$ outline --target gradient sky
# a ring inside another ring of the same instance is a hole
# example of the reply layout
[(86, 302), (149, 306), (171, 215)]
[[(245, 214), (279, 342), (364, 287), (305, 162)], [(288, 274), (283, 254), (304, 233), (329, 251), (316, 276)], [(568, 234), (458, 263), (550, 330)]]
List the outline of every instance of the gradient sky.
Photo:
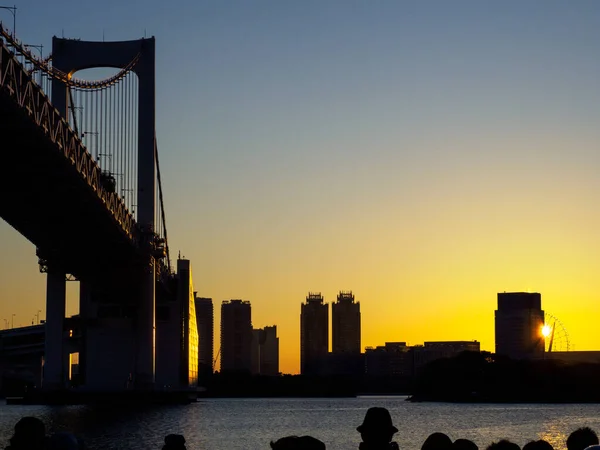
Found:
[[(541, 291), (543, 307), (564, 322), (574, 350), (599, 349), (600, 283), (600, 1), (314, 1), (191, 1), (17, 1), (17, 34), (27, 44), (42, 44), (47, 55), (53, 35), (93, 40), (123, 40), (155, 35), (157, 42), (157, 127), (171, 250), (192, 260), (196, 291), (215, 300), (217, 331), (221, 300), (239, 298), (252, 301), (254, 327), (278, 324), (282, 372), (299, 371), (299, 306), (309, 291), (320, 291), (331, 303), (339, 290), (352, 290), (362, 305), (363, 346), (382, 345), (385, 341), (480, 340), (483, 349), (494, 350), (494, 313), (497, 291)], [(45, 312), (45, 276), (39, 273), (34, 247), (3, 221), (0, 225), (0, 320), (15, 315), (15, 326), (30, 323), (38, 308)], [(76, 311), (76, 294), (70, 289), (68, 311)], [(9, 11), (0, 11), (4, 24), (13, 24)]]

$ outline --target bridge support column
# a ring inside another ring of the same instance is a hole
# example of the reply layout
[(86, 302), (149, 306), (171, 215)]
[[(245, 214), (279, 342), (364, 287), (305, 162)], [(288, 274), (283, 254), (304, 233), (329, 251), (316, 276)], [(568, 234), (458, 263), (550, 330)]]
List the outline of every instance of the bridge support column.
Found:
[(93, 313), (92, 310), (91, 300), (92, 292), (92, 287), (89, 282), (84, 281), (80, 281), (79, 304), (79, 313), (80, 317), (84, 320), (92, 318)]
[(153, 390), (155, 381), (155, 340), (156, 336), (155, 329), (155, 261), (151, 256), (149, 265), (143, 275), (141, 286), (141, 297), (138, 305), (136, 337), (137, 345), (135, 385), (136, 389), (143, 390)]
[(87, 377), (88, 369), (88, 326), (93, 316), (92, 303), (92, 285), (86, 281), (80, 281), (79, 304), (79, 313), (81, 322), (83, 326), (83, 340), (79, 354), (79, 374), (80, 382), (84, 385), (86, 385), (88, 381)]
[(65, 316), (66, 300), (66, 288), (65, 273), (59, 270), (50, 268), (47, 274), (46, 320), (45, 329), (45, 354), (44, 363), (43, 386), (44, 390), (56, 390), (65, 388), (65, 361), (63, 345), (64, 337), (63, 329)]

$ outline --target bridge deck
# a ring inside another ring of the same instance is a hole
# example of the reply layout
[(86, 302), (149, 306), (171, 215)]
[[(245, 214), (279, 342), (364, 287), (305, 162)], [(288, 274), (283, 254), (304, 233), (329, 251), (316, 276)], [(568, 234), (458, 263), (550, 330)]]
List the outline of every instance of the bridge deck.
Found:
[(114, 277), (126, 267), (130, 277), (132, 265), (140, 265), (139, 252), (135, 244), (123, 231), (103, 202), (57, 146), (32, 119), (27, 112), (0, 88), (0, 149), (4, 170), (0, 177), (0, 216), (42, 251), (44, 258), (62, 266), (65, 271), (82, 279)]

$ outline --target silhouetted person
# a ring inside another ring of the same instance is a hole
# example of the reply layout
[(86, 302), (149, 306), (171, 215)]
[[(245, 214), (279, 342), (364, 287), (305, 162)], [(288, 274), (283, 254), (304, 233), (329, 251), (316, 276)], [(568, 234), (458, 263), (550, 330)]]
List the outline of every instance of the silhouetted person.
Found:
[(162, 450), (186, 450), (185, 443), (185, 439), (183, 435), (175, 434), (169, 434), (164, 438), (165, 444), (162, 448)]
[(46, 450), (83, 450), (84, 448), (83, 442), (74, 435), (70, 433), (66, 432), (59, 432), (50, 436), (47, 440)]
[(467, 439), (456, 439), (452, 445), (452, 449), (455, 450), (479, 450), (477, 445), (472, 441)]
[(583, 450), (590, 446), (599, 444), (599, 440), (597, 435), (591, 428), (587, 427), (582, 427), (572, 432), (567, 439), (566, 444), (568, 450)]
[(435, 432), (428, 436), (421, 447), (421, 450), (452, 450), (453, 444), (452, 440), (445, 434), (440, 432)]
[(486, 449), (487, 450), (521, 450), (519, 446), (517, 444), (505, 439), (503, 439), (498, 442), (490, 444)]
[(313, 437), (309, 436), (287, 436), (289, 437), (284, 437), (274, 442), (270, 442), (270, 447), (274, 450), (326, 450), (325, 444), (321, 441)]
[(524, 445), (522, 450), (553, 450), (553, 448), (551, 444), (544, 440), (539, 440), (535, 441), (532, 441)]
[(394, 442), (391, 442), (394, 434), (399, 430), (392, 424), (392, 420), (389, 412), (386, 408), (378, 407), (373, 407), (368, 409), (362, 424), (356, 428), (361, 435), (362, 441), (359, 447), (362, 450), (389, 450), (398, 449), (398, 445)]
[(45, 427), (42, 421), (34, 417), (24, 417), (18, 421), (14, 428), (14, 433), (10, 440), (10, 444), (7, 448), (7, 450), (43, 450), (46, 444)]

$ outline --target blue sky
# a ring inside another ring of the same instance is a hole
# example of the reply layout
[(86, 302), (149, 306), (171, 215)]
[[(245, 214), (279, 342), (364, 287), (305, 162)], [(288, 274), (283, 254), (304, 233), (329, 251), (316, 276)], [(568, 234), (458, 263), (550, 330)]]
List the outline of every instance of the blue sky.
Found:
[[(283, 363), (292, 372), (297, 367), (299, 304), (309, 290), (323, 290), (331, 302), (338, 290), (354, 289), (363, 307), (363, 344), (378, 345), (382, 339), (419, 341), (460, 336), (450, 325), (458, 312), (473, 311), (466, 338), (480, 339), (485, 347), (493, 349), (493, 313), (496, 291), (531, 288), (539, 290), (564, 323), (572, 315), (571, 335), (594, 310), (596, 251), (600, 245), (597, 230), (600, 97), (600, 3), (593, 1), (364, 1), (150, 2), (17, 2), (17, 33), (24, 42), (50, 48), (52, 35), (95, 40), (127, 40), (149, 35), (157, 38), (157, 126), (172, 251), (193, 259), (197, 289), (217, 302), (236, 297), (252, 300), (256, 326), (279, 323), (283, 347), (293, 354)], [(4, 296), (23, 297), (28, 312), (43, 306), (44, 280), (37, 272), (33, 248), (3, 223), (0, 236), (9, 246), (1, 261)], [(417, 297), (424, 311), (439, 313), (444, 336), (402, 322), (419, 322), (425, 313), (412, 307)], [(394, 310), (384, 324), (385, 336), (374, 330), (380, 309)], [(473, 276), (486, 281), (465, 297)], [(600, 342), (586, 341), (582, 330), (579, 347), (600, 347)], [(9, 12), (0, 11), (4, 24), (13, 23)], [(560, 287), (550, 283), (558, 274), (565, 274)], [(579, 295), (566, 306), (567, 292)], [(498, 278), (484, 278), (481, 267)]]

